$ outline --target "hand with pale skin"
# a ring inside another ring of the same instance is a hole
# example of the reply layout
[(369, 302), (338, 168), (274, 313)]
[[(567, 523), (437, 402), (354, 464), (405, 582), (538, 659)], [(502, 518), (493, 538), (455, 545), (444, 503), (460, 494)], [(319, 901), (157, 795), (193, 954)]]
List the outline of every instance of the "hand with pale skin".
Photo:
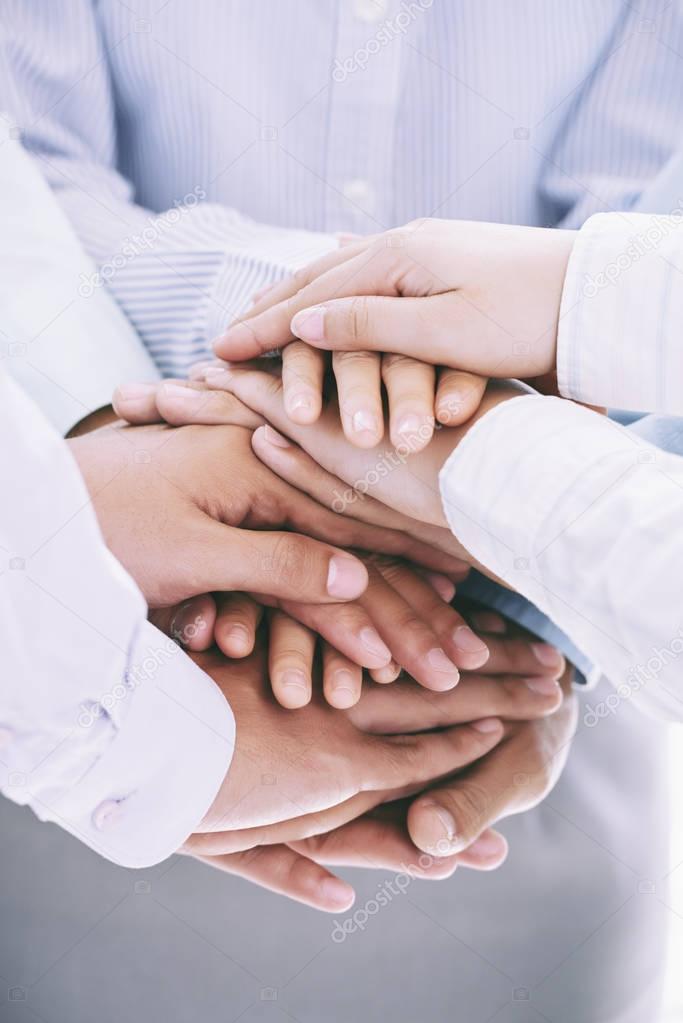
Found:
[[(476, 413), (464, 426), (438, 430), (424, 450), (396, 449), (389, 443), (381, 443), (372, 449), (361, 449), (348, 443), (342, 430), (336, 401), (329, 400), (314, 429), (291, 423), (284, 407), (282, 378), (276, 367), (260, 361), (224, 369), (204, 384), (192, 383), (185, 387), (186, 400), (179, 396), (174, 407), (174, 421), (191, 422), (196, 412), (201, 418), (202, 388), (230, 392), (226, 401), (226, 415), (230, 414), (230, 395), (234, 396), (268, 422), (253, 432), (252, 447), (261, 460), (295, 487), (320, 501), (323, 494), (325, 503), (348, 517), (363, 517), (365, 502), (360, 499), (367, 493), (392, 512), (429, 527), (434, 544), (440, 544), (439, 535), (450, 532), (443, 508), (438, 479), (440, 470), (459, 443), (482, 416), (502, 402), (530, 392), (527, 387), (514, 381), (491, 382)], [(146, 414), (158, 418), (159, 401), (147, 398)], [(212, 402), (212, 414), (218, 418), (220, 400)], [(309, 458), (293, 447), (290, 440), (298, 443)], [(460, 547), (458, 552), (467, 558), (469, 554)], [(150, 385), (158, 392), (158, 385)]]
[[(564, 277), (576, 232), (473, 222), (423, 219), (383, 234), (360, 239), (324, 257), (263, 294), (246, 316), (213, 343), (218, 357), (231, 362), (251, 359), (268, 351), (294, 344), (296, 356), (283, 356), (285, 405), (289, 420), (297, 424), (315, 422), (320, 413), (323, 375), (320, 351), (332, 351), (333, 364), (348, 364), (348, 381), (338, 388), (340, 413), (347, 438), (360, 447), (374, 447), (383, 436), (379, 352), (384, 359), (381, 374), (387, 388), (393, 374), (402, 382), (389, 393), (390, 437), (394, 447), (410, 441), (412, 451), (425, 446), (431, 438), (433, 418), (446, 425), (462, 424), (474, 413), (485, 390), (486, 378), (538, 378), (554, 373), (559, 309)], [(304, 420), (293, 406), (293, 394), (311, 412)], [(204, 369), (207, 379), (221, 370), (209, 365)], [(359, 431), (354, 424), (371, 424)]]
[[(314, 655), (319, 644), (321, 654), (323, 691), (329, 703), (339, 708), (351, 707), (360, 696), (364, 667), (377, 682), (393, 682), (402, 670), (407, 670), (421, 685), (440, 692), (457, 684), (460, 669), (480, 668), (490, 655), (487, 646), (450, 605), (456, 587), (447, 577), (430, 572), (422, 574), (404, 562), (382, 556), (360, 555), (368, 571), (369, 584), (362, 597), (339, 606), (278, 601), (270, 608), (246, 594), (217, 594), (212, 598), (198, 597), (183, 607), (181, 615), (169, 608), (154, 614), (152, 621), (182, 643), (196, 650), (207, 649), (213, 641), (229, 657), (244, 657), (253, 649), (257, 627), (265, 613), (268, 622), (270, 675), (276, 699), (284, 706), (294, 709), (305, 705), (311, 698)], [(203, 629), (198, 643), (197, 630), (200, 625)]]
[[(320, 909), (336, 912), (349, 906), (354, 894), (348, 885), (334, 878), (317, 863), (405, 870), (418, 877), (447, 878), (458, 865), (491, 870), (505, 859), (507, 845), (488, 823), (519, 807), (519, 785), (496, 792), (481, 814), (463, 818), (470, 786), (478, 787), (478, 768), (496, 787), (516, 755), (512, 732), (546, 721), (552, 722), (544, 732), (548, 739), (557, 732), (556, 718), (566, 716), (565, 699), (556, 680), (564, 664), (558, 657), (553, 670), (530, 664), (520, 636), (501, 636), (498, 624), (490, 637), (495, 652), (486, 674), (467, 673), (458, 688), (443, 694), (429, 694), (405, 678), (390, 689), (370, 683), (356, 707), (345, 713), (331, 711), (318, 697), (306, 708), (291, 716), (268, 698), (264, 652), (258, 644), (255, 655), (239, 663), (222, 662), (217, 654), (205, 655), (199, 662), (227, 692), (237, 719), (238, 748), (224, 787), (199, 830), (186, 843), (182, 851)], [(425, 773), (442, 769), (441, 752), (453, 765), (442, 772), (446, 776), (470, 762), (466, 776), (458, 774), (434, 789), (435, 807), (429, 806), (430, 792), (423, 793), (410, 809), (409, 794), (425, 787)], [(434, 836), (445, 808), (460, 800), (458, 851), (451, 851), (451, 843)], [(533, 790), (540, 791), (542, 777), (549, 786), (553, 772), (534, 758), (541, 746), (527, 743), (525, 764), (534, 766)], [(491, 769), (487, 759), (497, 743), (507, 751), (499, 772)], [(332, 786), (337, 800), (326, 807), (325, 790)], [(409, 737), (400, 733), (435, 729), (440, 732)], [(445, 739), (443, 749), (431, 742), (439, 734)], [(393, 763), (385, 773), (385, 754)], [(404, 772), (403, 755), (411, 766)]]

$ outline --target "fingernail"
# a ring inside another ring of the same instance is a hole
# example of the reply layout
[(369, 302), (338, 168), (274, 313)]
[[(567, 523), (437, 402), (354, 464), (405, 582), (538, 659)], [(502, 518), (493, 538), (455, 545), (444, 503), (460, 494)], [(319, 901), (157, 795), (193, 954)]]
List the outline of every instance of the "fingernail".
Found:
[(355, 892), (353, 888), (345, 882), (338, 878), (330, 877), (321, 882), (320, 889), (321, 893), (325, 901), (336, 906), (340, 909), (349, 908), (355, 899)]
[(117, 399), (124, 402), (136, 402), (146, 398), (156, 391), (157, 384), (153, 383), (128, 383), (120, 385), (117, 389)]
[(443, 831), (443, 837), (450, 843), (454, 842), (456, 835), (456, 823), (452, 814), (439, 804), (432, 800), (424, 800), (420, 805), (429, 810), (431, 816), (437, 819)]
[(263, 432), (264, 439), (271, 444), (280, 448), (289, 448), (291, 445), (287, 439), (277, 431), (269, 425), (264, 425)]
[(375, 682), (379, 684), (386, 684), (394, 682), (402, 672), (400, 666), (392, 659), (388, 664), (372, 670), (372, 677)]
[(454, 597), (456, 590), (455, 584), (448, 578), (436, 572), (426, 572), (424, 576), (443, 601), (449, 604)]
[(251, 644), (251, 637), (249, 632), (245, 626), (236, 624), (229, 628), (225, 633), (225, 639), (233, 640), (236, 645), (246, 650)]
[(297, 668), (287, 668), (280, 679), (280, 688), (284, 691), (282, 695), (293, 701), (294, 705), (300, 706), (308, 701), (309, 689), (309, 680), (304, 673)]
[(290, 324), (291, 332), (297, 337), (307, 342), (315, 343), (324, 340), (325, 306), (314, 306), (299, 312), (294, 316)]
[(505, 847), (505, 843), (501, 836), (494, 834), (484, 834), (474, 841), (469, 847), (467, 852), (487, 857), (499, 854)]
[(558, 667), (562, 662), (562, 656), (556, 648), (548, 644), (542, 643), (532, 643), (531, 648), (535, 656), (540, 663), (546, 667)]
[(206, 401), (206, 394), (199, 390), (174, 383), (166, 383), (162, 384), (162, 392), (168, 397), (180, 402), (185, 405), (198, 406)]
[(555, 679), (542, 676), (525, 679), (525, 683), (530, 690), (541, 695), (556, 695), (560, 689), (559, 684)]
[(304, 393), (300, 393), (288, 397), (286, 402), (288, 411), (291, 412), (302, 409), (309, 411), (313, 408), (313, 401), (310, 395)]
[(190, 601), (179, 608), (172, 620), (170, 626), (170, 632), (173, 639), (177, 642), (183, 645), (187, 645), (188, 640), (193, 637), (189, 633), (191, 626), (197, 627), (199, 615), (198, 617), (194, 610), (194, 602)]
[(327, 592), (331, 596), (343, 599), (352, 599), (360, 595), (366, 588), (368, 581), (367, 569), (356, 558), (334, 555), (330, 560), (327, 581)]
[(484, 734), (489, 734), (500, 729), (500, 723), (498, 719), (494, 718), (486, 718), (471, 723), (471, 726), (476, 730)]
[(335, 700), (335, 706), (340, 709), (344, 709), (353, 705), (356, 701), (357, 691), (354, 684), (354, 678), (350, 672), (342, 669), (336, 672), (332, 684), (332, 689)]
[(368, 627), (362, 628), (359, 635), (363, 644), (368, 651), (375, 656), (382, 659), (387, 663), (391, 661), (391, 652), (374, 628)]
[(397, 432), (402, 435), (414, 435), (419, 433), (425, 424), (425, 420), (414, 414), (408, 414), (398, 421)]
[(442, 648), (434, 648), (427, 653), (427, 661), (432, 667), (439, 671), (447, 672), (459, 679), (459, 673), (457, 668), (446, 654)]
[(234, 379), (234, 375), (231, 370), (218, 367), (208, 367), (205, 372), (204, 377), (207, 382), (213, 384), (224, 384)]
[(232, 326), (223, 334), (214, 339), (211, 346), (216, 350), (217, 346), (224, 344), (235, 343), (235, 344), (252, 343), (254, 338), (254, 334), (252, 328), (243, 323), (239, 323)]
[(464, 651), (475, 654), (489, 654), (489, 650), (486, 644), (467, 626), (459, 626), (455, 631), (453, 636), (455, 644)]
[(379, 433), (379, 424), (377, 418), (367, 411), (359, 410), (352, 415), (352, 425), (354, 432), (358, 433), (365, 432), (369, 432), (375, 434)]

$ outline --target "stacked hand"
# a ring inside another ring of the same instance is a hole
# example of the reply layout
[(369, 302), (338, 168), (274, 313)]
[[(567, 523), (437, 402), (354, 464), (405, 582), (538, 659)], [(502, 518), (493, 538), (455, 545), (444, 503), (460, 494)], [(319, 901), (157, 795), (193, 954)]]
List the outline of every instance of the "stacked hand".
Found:
[[(337, 384), (341, 419), (347, 439), (361, 447), (374, 447), (384, 435), (380, 380), (384, 382), (388, 397), (391, 444), (417, 452), (430, 442), (435, 419), (448, 426), (466, 422), (478, 407), (489, 377), (540, 378), (554, 373), (558, 317), (565, 272), (574, 239), (574, 232), (481, 223), (423, 219), (383, 234), (357, 240), (320, 260), (263, 294), (246, 317), (215, 342), (216, 355), (229, 362), (251, 359), (273, 349), (282, 347), (285, 411), (292, 424), (311, 424), (320, 416), (325, 351), (330, 351)], [(201, 367), (206, 379), (220, 381), (221, 365)]]
[[(389, 866), (411, 863), (425, 876), (443, 876), (458, 864), (482, 867), (497, 866), (506, 852), (502, 839), (487, 829), (500, 818), (536, 804), (554, 782), (564, 760), (573, 729), (575, 708), (562, 658), (551, 648), (491, 622), (490, 615), (470, 620), (489, 648), (483, 672), (464, 673), (457, 688), (433, 694), (404, 679), (387, 688), (368, 682), (359, 703), (349, 712), (352, 722), (363, 729), (393, 733), (405, 729), (413, 733), (486, 717), (490, 747), (465, 774), (456, 775), (408, 803), (408, 794), (424, 787), (425, 775), (375, 785), (359, 760), (360, 788), (353, 795), (341, 790), (335, 803), (313, 809), (306, 802), (277, 818), (277, 810), (256, 805), (252, 824), (233, 815), (239, 791), (223, 807), (186, 846), (188, 851), (322, 908), (339, 909), (324, 892), (336, 890), (329, 877), (302, 855), (323, 863)], [(448, 550), (450, 533), (443, 528), (436, 477), (440, 465), (464, 431), (441, 431), (423, 454), (391, 462), (391, 472), (371, 474), (391, 448), (367, 451), (350, 448), (343, 436), (336, 406), (330, 403), (315, 429), (290, 424), (284, 407), (282, 383), (276, 374), (249, 367), (229, 373), (220, 381), (263, 416), (297, 438), (306, 449), (297, 447), (268, 426), (260, 426), (252, 436), (253, 452), (319, 508), (330, 508), (366, 526), (384, 522)], [(131, 401), (123, 388), (114, 401), (118, 412), (138, 424), (155, 422), (162, 416), (172, 423), (189, 425), (231, 423), (235, 415), (235, 396), (213, 385), (169, 383), (137, 391)], [(301, 718), (309, 755), (320, 754), (319, 729), (301, 717), (321, 708), (313, 674), (307, 669), (314, 693), (312, 705), (294, 715), (282, 712), (283, 741), (291, 719)], [(444, 579), (438, 575), (430, 587), (420, 580), (425, 608), (450, 595)], [(507, 384), (498, 394), (487, 394), (486, 405), (515, 396), (518, 390)], [(399, 631), (414, 626), (421, 607), (416, 599)], [(209, 667), (213, 673), (243, 671), (246, 661)], [(316, 792), (308, 769), (305, 784), (313, 799)], [(433, 521), (427, 525), (409, 517), (419, 512)], [(349, 889), (336, 889), (342, 901), (350, 899)], [(447, 775), (464, 766), (456, 757)], [(390, 561), (390, 572), (407, 570)], [(403, 581), (393, 589), (406, 596)], [(274, 742), (271, 755), (277, 757), (281, 748)], [(433, 611), (421, 615), (434, 624)], [(420, 861), (420, 850), (433, 859)], [(562, 674), (562, 689), (553, 681)], [(500, 729), (491, 719), (504, 719)], [(278, 777), (277, 764), (268, 777)], [(421, 772), (427, 767), (421, 751)], [(241, 785), (238, 773), (231, 782)]]

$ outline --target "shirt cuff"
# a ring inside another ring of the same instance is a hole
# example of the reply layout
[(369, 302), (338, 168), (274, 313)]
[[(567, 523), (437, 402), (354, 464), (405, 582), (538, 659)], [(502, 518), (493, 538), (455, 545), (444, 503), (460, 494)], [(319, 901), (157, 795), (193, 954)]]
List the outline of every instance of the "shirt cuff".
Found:
[(558, 388), (563, 396), (589, 404), (640, 411), (683, 413), (683, 346), (680, 342), (680, 325), (683, 315), (683, 287), (679, 284), (683, 260), (683, 220), (680, 214), (667, 216), (626, 213), (597, 214), (589, 219), (578, 233), (568, 264), (561, 303), (557, 347)]
[[(234, 751), (235, 723), (228, 703), (215, 683), (174, 643), (150, 624), (144, 621), (130, 655), (125, 678), (95, 704), (82, 705), (71, 741), (101, 748), (69, 786), (56, 787), (47, 761), (44, 770), (46, 784), (40, 786), (40, 771), (31, 780), (31, 806), (41, 819), (57, 823), (106, 858), (122, 866), (140, 868), (154, 865), (176, 852), (204, 817), (225, 778)], [(93, 742), (90, 730), (100, 737)]]
[[(625, 443), (623, 430), (606, 418), (563, 399), (526, 394), (500, 403), (473, 425), (443, 466), (439, 480), (444, 513), (453, 532), (474, 558), (556, 621), (564, 620), (561, 595), (552, 580), (546, 580), (540, 560), (548, 546), (561, 536), (563, 526), (581, 515), (594, 497), (632, 466), (634, 458), (633, 442)], [(559, 613), (553, 613), (556, 601)]]

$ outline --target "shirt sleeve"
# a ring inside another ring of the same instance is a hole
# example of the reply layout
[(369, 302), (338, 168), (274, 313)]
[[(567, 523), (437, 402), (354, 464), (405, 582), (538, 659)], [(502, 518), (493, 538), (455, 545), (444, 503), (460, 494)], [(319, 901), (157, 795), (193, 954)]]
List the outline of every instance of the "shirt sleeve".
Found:
[(556, 398), (527, 395), (500, 404), (473, 425), (441, 470), (440, 487), (446, 518), (459, 540), (483, 564), (548, 615), (628, 699), (657, 715), (672, 720), (683, 720), (683, 693), (679, 660), (683, 651), (683, 574), (677, 566), (683, 565), (683, 458), (660, 451), (629, 430), (596, 413)]
[(680, 204), (667, 215), (627, 213), (597, 214), (588, 220), (577, 236), (568, 265), (563, 292), (558, 329), (557, 364), (559, 391), (566, 397), (590, 404), (632, 410), (683, 415), (683, 189)]
[(137, 331), (163, 374), (183, 375), (192, 363), (210, 353), (210, 341), (247, 308), (253, 293), (339, 245), (334, 235), (271, 226), (254, 221), (232, 208), (206, 200), (206, 192), (200, 184), (165, 210), (151, 210), (137, 202), (131, 182), (119, 171), (116, 98), (109, 63), (91, 0), (74, 0), (68, 5), (14, 4), (0, 68), (0, 104), (13, 118), (24, 144), (37, 161), (95, 266), (79, 283), (81, 294), (93, 294), (106, 285)]
[(0, 609), (2, 628), (0, 707), (0, 790), (10, 799), (30, 806), (40, 818), (60, 825), (103, 856), (127, 867), (147, 867), (171, 855), (197, 826), (211, 804), (229, 768), (234, 744), (234, 719), (227, 702), (214, 682), (177, 646), (147, 622), (144, 597), (104, 544), (83, 480), (66, 445), (12, 379), (0, 373), (0, 476), (3, 480), (3, 502), (0, 517)]

